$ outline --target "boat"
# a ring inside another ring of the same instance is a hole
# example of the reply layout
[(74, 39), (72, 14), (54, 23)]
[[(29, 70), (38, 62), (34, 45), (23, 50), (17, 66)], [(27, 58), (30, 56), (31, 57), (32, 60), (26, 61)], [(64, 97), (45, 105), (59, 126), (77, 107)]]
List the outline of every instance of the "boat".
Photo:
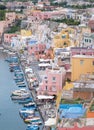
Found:
[(11, 96), (11, 99), (14, 100), (24, 100), (29, 98), (31, 96), (29, 95), (24, 95), (20, 96)]
[(39, 126), (37, 125), (28, 125), (26, 129), (27, 130), (39, 130)]
[(23, 80), (22, 82), (18, 82), (15, 84), (20, 85), (21, 85), (25, 83)]
[(34, 114), (34, 110), (22, 108), (22, 109), (19, 110), (19, 113), (22, 114), (24, 113), (29, 114)]
[(31, 96), (30, 98), (28, 98), (24, 100), (18, 100), (17, 102), (20, 104), (24, 104), (28, 103), (32, 101), (32, 100)]
[(23, 94), (31, 94), (25, 89), (21, 89), (19, 90), (14, 90), (12, 93), (12, 95), (17, 96), (19, 96)]
[(16, 57), (10, 57), (5, 59), (5, 61), (6, 61), (10, 63), (14, 62), (12, 63), (17, 62), (18, 62), (18, 57), (14, 56)]
[(33, 102), (29, 102), (28, 104), (24, 104), (24, 107), (28, 107), (35, 106), (37, 105)]
[(23, 85), (24, 83), (25, 85), (24, 80), (23, 78), (19, 79), (15, 79), (15, 81), (18, 85), (19, 82), (23, 82)]
[(13, 63), (13, 62), (8, 65), (11, 67), (16, 67), (17, 66), (18, 68), (18, 63)]
[(30, 122), (30, 124), (35, 125), (41, 125), (42, 123), (42, 121), (40, 120), (36, 122)]
[(18, 87), (26, 87), (26, 84), (21, 84), (23, 85), (18, 85)]
[(30, 117), (32, 118), (27, 118), (23, 121), (27, 123), (33, 122), (36, 122), (40, 120), (40, 117)]
[(23, 120), (29, 117), (34, 117), (34, 112), (30, 112), (32, 113), (28, 112), (30, 113), (24, 112), (20, 113), (19, 113), (21, 117)]

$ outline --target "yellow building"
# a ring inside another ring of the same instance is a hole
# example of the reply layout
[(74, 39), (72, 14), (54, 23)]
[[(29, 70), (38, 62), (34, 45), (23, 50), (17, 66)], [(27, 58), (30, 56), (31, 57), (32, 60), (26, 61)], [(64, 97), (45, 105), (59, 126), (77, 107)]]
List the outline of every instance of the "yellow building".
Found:
[(74, 84), (70, 82), (71, 83), (66, 82), (65, 87), (64, 85), (63, 90), (67, 90), (66, 91), (71, 89), (75, 86), (72, 85)]
[(54, 48), (64, 48), (69, 46), (70, 45), (70, 41), (68, 32), (62, 32), (60, 33), (54, 37), (53, 41), (54, 43)]
[(54, 46), (54, 48), (64, 48), (70, 46), (71, 46), (71, 42), (70, 37), (69, 35), (75, 33), (75, 30), (72, 28), (66, 28), (68, 29), (63, 29), (60, 33), (55, 36), (53, 40)]
[(31, 30), (27, 30), (23, 29), (21, 31), (21, 36), (31, 36), (32, 34)]
[(82, 74), (86, 74), (91, 73), (89, 74), (94, 74), (94, 56), (79, 55), (76, 55), (72, 57), (71, 61), (72, 69), (71, 67), (72, 72), (71, 75), (72, 73), (71, 80), (73, 81), (78, 80)]

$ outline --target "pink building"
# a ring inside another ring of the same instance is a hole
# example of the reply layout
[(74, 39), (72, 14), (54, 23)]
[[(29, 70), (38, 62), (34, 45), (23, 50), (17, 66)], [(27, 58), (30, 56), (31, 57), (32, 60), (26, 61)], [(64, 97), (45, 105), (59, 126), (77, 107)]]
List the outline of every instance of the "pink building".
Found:
[(94, 49), (85, 47), (75, 47), (71, 48), (71, 53), (72, 57), (74, 55), (94, 55)]
[(38, 43), (40, 44), (33, 44), (32, 46), (28, 46), (28, 51), (29, 55), (35, 54), (33, 55), (39, 54), (43, 54), (46, 48), (46, 45), (44, 44)]
[(46, 75), (44, 75), (42, 81), (39, 86), (38, 95), (43, 94), (53, 95), (57, 95), (57, 92), (62, 90), (62, 87), (64, 83), (65, 79), (65, 77), (66, 73), (64, 69), (56, 68), (52, 68), (54, 69), (46, 69), (46, 73), (45, 71)]
[(11, 38), (17, 36), (16, 34), (11, 34), (7, 33), (9, 34), (4, 34), (4, 42), (6, 43), (10, 43), (11, 42)]
[(43, 12), (39, 11), (36, 11), (32, 12), (32, 15), (38, 19), (43, 19), (41, 20), (46, 19), (52, 18), (51, 17), (51, 12)]

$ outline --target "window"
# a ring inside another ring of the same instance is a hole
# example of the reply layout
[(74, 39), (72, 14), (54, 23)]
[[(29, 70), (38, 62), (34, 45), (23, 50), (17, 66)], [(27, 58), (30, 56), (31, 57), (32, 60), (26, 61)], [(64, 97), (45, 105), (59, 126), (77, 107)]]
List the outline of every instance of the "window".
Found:
[(48, 83), (48, 81), (45, 81), (45, 83)]
[(64, 46), (68, 45), (66, 44), (68, 43), (64, 42)]
[(85, 42), (87, 42), (87, 39), (85, 39)]
[(53, 77), (52, 80), (55, 81), (56, 81), (56, 77)]
[(80, 60), (80, 65), (83, 65), (84, 64), (84, 60)]
[(92, 63), (93, 67), (94, 65), (94, 60)]
[(52, 91), (56, 91), (56, 86), (52, 86)]
[(44, 78), (45, 79), (47, 79), (46, 75)]
[(91, 39), (89, 39), (89, 43), (91, 43)]
[(47, 86), (45, 86), (45, 90), (47, 90)]

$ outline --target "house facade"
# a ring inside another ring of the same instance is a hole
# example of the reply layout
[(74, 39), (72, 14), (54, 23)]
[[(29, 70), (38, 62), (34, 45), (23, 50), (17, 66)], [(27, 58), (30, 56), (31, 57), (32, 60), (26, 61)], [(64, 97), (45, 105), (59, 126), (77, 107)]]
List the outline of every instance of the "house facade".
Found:
[(65, 79), (66, 71), (64, 69), (54, 68), (52, 69), (47, 69), (46, 71), (46, 75), (43, 76), (42, 81), (39, 86), (38, 94), (40, 95), (42, 94), (46, 95), (44, 94), (53, 95), (57, 95), (58, 92), (62, 90), (62, 86), (63, 86)]
[(8, 44), (12, 42), (11, 41), (12, 37), (16, 37), (18, 35), (16, 34), (5, 33), (4, 36), (4, 43)]
[(72, 47), (70, 52), (71, 56), (76, 55), (92, 55), (90, 56), (94, 55), (94, 49), (93, 48), (81, 47)]
[(15, 23), (16, 17), (16, 13), (14, 12), (8, 12), (7, 14), (6, 12), (5, 19), (8, 25), (11, 25), (14, 21)]
[(83, 36), (82, 41), (83, 41), (82, 45), (85, 47), (90, 47), (94, 46), (93, 44), (94, 42), (94, 33), (84, 33)]
[(94, 74), (94, 56), (79, 55), (74, 55), (73, 57), (72, 55), (71, 64), (71, 70), (72, 74), (71, 79), (73, 81), (78, 80), (82, 74), (89, 74), (87, 73), (92, 74)]

